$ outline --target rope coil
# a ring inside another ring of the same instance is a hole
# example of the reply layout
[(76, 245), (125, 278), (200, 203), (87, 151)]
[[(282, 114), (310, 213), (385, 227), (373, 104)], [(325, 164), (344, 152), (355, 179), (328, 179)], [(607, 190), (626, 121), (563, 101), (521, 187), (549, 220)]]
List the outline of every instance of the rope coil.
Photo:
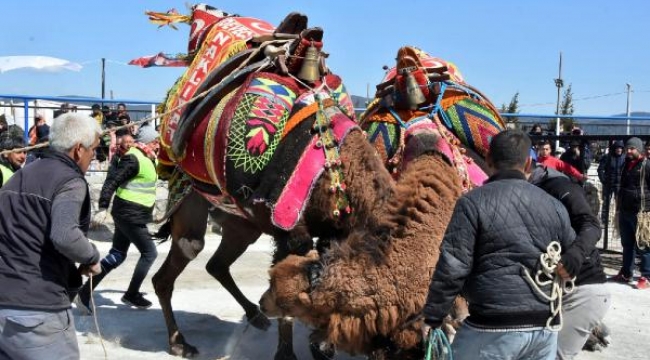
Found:
[(453, 360), (452, 348), (444, 332), (439, 328), (433, 329), (433, 328), (429, 331), (426, 341), (425, 360)]
[[(540, 254), (540, 268), (535, 274), (534, 279), (528, 269), (522, 266), (524, 273), (524, 278), (538, 295), (550, 303), (551, 315), (546, 323), (546, 328), (552, 331), (560, 331), (563, 325), (562, 310), (562, 295), (573, 292), (575, 288), (575, 277), (569, 280), (565, 280), (555, 273), (557, 266), (561, 259), (561, 245), (558, 241), (553, 241), (548, 245), (546, 253)], [(540, 287), (551, 286), (550, 295), (547, 295)], [(550, 324), (557, 316), (560, 322), (556, 325)], [(541, 278), (543, 275), (545, 279)]]

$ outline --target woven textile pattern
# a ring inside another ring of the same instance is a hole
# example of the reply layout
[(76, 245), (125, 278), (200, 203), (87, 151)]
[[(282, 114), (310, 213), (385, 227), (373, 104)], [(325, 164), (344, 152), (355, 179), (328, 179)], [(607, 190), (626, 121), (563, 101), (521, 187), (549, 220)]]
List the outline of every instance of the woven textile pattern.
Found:
[(227, 155), (228, 159), (233, 162), (234, 167), (247, 173), (254, 174), (262, 170), (268, 164), (276, 149), (290, 113), (296, 94), (288, 88), (277, 83), (270, 79), (256, 78), (242, 98), (234, 115), (230, 128)]
[(483, 156), (487, 156), (491, 139), (495, 135), (503, 130), (495, 114), (487, 107), (469, 97), (467, 97), (444, 109), (444, 115), (450, 120), (454, 134), (460, 139), (462, 143), (478, 152)]

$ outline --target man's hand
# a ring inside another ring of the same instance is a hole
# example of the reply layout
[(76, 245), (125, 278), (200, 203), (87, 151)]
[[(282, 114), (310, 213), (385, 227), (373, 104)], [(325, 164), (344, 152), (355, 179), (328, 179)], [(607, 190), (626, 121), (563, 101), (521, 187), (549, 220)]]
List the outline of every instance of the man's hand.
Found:
[(423, 341), (427, 341), (429, 334), (430, 330), (431, 332), (431, 327), (425, 323), (424, 322), (421, 328), (422, 336)]
[(107, 209), (101, 209), (97, 212), (96, 212), (91, 221), (90, 226), (91, 229), (95, 229), (103, 225), (106, 219), (107, 215)]
[(572, 279), (571, 275), (568, 272), (565, 268), (563, 264), (561, 262), (557, 264), (556, 270), (556, 274), (560, 276), (563, 280), (567, 281)]
[(87, 276), (95, 275), (99, 275), (102, 271), (102, 269), (100, 263), (98, 262), (99, 263), (91, 264), (81, 265), (79, 269), (82, 275)]

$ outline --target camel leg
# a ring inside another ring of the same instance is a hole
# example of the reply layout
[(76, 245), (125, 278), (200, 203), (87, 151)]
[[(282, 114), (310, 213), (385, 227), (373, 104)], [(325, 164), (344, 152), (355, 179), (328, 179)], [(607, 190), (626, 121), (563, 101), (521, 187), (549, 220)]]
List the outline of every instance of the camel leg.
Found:
[(293, 319), (289, 318), (279, 318), (278, 321), (278, 345), (274, 359), (275, 360), (298, 360), (293, 350)]
[(245, 219), (232, 215), (222, 213), (215, 216), (221, 225), (222, 237), (219, 247), (206, 266), (207, 271), (223, 285), (226, 290), (231, 294), (244, 310), (249, 323), (256, 328), (263, 330), (267, 330), (271, 324), (267, 317), (262, 313), (257, 305), (248, 300), (238, 287), (233, 278), (230, 271), (230, 266), (243, 254), (250, 244), (254, 243), (262, 233), (255, 226)]
[(170, 354), (189, 358), (198, 354), (197, 348), (187, 343), (178, 328), (173, 312), (171, 301), (175, 281), (191, 260), (195, 259), (205, 245), (204, 237), (206, 229), (208, 213), (208, 203), (200, 195), (193, 193), (186, 198), (172, 217), (172, 246), (164, 262), (152, 279), (154, 288), (163, 312), (168, 330), (169, 350)]

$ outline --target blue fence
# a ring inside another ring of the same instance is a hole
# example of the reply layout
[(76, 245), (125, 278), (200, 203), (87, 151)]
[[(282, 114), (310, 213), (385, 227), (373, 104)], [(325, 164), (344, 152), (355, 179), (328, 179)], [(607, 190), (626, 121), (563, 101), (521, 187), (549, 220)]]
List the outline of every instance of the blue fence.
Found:
[[(155, 108), (159, 102), (153, 101), (147, 101), (128, 99), (105, 99), (90, 97), (75, 97), (77, 96), (66, 97), (39, 95), (7, 94), (0, 94), (0, 100), (5, 99), (18, 102), (23, 104), (16, 105), (10, 104), (3, 104), (2, 107), (22, 107), (24, 112), (24, 126), (25, 138), (28, 139), (29, 123), (29, 119), (32, 118), (36, 110), (33, 105), (30, 105), (30, 102), (45, 101), (50, 101), (54, 102), (67, 103), (84, 106), (89, 106), (93, 104), (98, 104), (102, 105), (107, 104), (116, 104), (123, 103), (128, 106), (137, 105), (135, 106), (149, 105), (151, 114), (155, 115)], [(33, 112), (30, 118), (30, 108)], [(45, 108), (41, 106), (40, 108)]]

